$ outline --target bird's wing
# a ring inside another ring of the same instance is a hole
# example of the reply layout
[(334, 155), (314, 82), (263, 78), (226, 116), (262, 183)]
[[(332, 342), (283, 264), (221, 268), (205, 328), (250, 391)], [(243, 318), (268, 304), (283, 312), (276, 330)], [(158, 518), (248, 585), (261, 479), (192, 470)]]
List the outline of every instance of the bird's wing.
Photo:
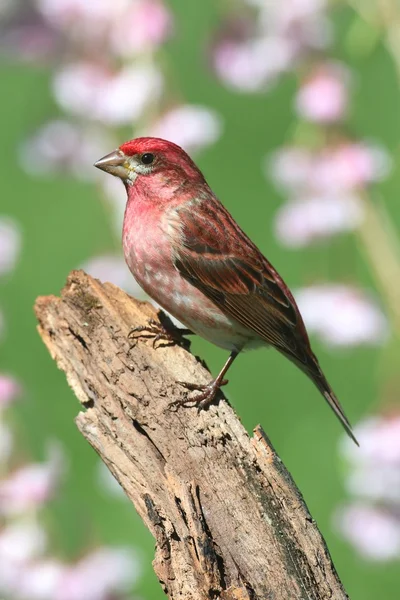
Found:
[[(266, 343), (271, 344), (297, 362), (305, 365), (308, 361), (309, 342), (302, 320), (293, 297), (287, 287), (273, 267), (235, 223), (230, 215), (218, 201), (203, 201), (194, 206), (184, 206), (176, 210), (174, 243), (174, 263), (181, 275), (199, 289), (219, 307), (242, 325), (260, 336)], [(179, 234), (179, 241), (175, 236)]]
[(309, 376), (321, 392), (347, 432), (358, 445), (349, 423), (339, 402), (326, 379), (311, 348), (303, 321), (291, 292), (273, 267), (238, 226), (223, 206), (213, 198), (194, 206), (184, 206), (176, 210), (171, 229), (174, 233), (173, 246), (174, 263), (181, 275), (199, 289), (223, 311), (285, 355)]

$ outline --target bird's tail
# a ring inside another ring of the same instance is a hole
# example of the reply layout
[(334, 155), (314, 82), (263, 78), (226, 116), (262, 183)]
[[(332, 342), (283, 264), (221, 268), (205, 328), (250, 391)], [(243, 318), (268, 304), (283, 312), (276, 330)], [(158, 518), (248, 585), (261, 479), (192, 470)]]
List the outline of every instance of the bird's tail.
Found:
[(298, 366), (313, 382), (324, 397), (349, 436), (355, 443), (358, 447), (359, 444), (353, 433), (352, 428), (348, 420), (340, 403), (324, 375), (320, 366), (317, 358), (313, 353), (308, 344), (307, 352), (302, 355), (302, 360), (299, 359), (299, 355), (291, 352), (280, 350), (283, 354)]
[(347, 418), (341, 405), (322, 372), (321, 370), (318, 375), (314, 374), (315, 373), (310, 374), (313, 381), (326, 400), (333, 411), (340, 421), (345, 430), (352, 440), (359, 446), (359, 444), (353, 433), (351, 425)]

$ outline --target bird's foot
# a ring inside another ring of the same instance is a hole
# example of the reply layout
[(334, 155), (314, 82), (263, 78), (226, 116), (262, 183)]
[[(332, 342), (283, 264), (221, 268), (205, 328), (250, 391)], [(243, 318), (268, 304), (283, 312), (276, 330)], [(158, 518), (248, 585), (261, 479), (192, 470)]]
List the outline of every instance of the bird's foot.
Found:
[(133, 328), (128, 334), (128, 339), (137, 340), (141, 338), (148, 339), (153, 339), (152, 344), (154, 349), (161, 346), (166, 346), (185, 343), (190, 343), (181, 336), (193, 333), (187, 329), (181, 329), (177, 327), (166, 328), (162, 323), (151, 318), (146, 325)]
[(181, 381), (176, 382), (191, 391), (197, 391), (198, 393), (192, 397), (174, 401), (169, 406), (170, 408), (174, 406), (197, 406), (198, 412), (208, 407), (214, 400), (220, 388), (228, 383), (228, 380), (224, 379), (221, 382), (216, 379), (207, 384), (190, 383)]

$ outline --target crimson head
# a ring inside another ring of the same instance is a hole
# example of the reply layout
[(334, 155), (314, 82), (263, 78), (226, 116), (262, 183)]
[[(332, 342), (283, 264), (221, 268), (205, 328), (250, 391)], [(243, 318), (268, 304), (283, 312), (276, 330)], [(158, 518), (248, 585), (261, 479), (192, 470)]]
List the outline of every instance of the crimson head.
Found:
[(146, 177), (150, 179), (163, 179), (167, 182), (178, 179), (184, 179), (194, 182), (204, 182), (204, 178), (195, 164), (182, 148), (171, 142), (159, 138), (147, 137), (141, 137), (129, 141), (123, 144), (116, 150), (97, 161), (94, 166), (121, 179), (127, 187), (133, 184), (138, 178)]

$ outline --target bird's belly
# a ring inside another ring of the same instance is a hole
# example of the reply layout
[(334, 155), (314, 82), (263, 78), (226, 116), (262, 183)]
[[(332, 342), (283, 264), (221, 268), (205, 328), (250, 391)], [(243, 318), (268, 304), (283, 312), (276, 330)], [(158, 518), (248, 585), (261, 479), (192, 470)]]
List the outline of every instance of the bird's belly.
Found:
[(175, 268), (172, 261), (160, 260), (152, 255), (145, 260), (137, 260), (137, 257), (131, 254), (127, 264), (135, 278), (148, 295), (167, 311), (195, 333), (220, 347), (231, 350), (235, 349), (240, 350), (246, 345), (254, 340), (255, 334), (245, 328), (225, 314), (209, 299), (199, 290), (189, 282), (183, 278)]

